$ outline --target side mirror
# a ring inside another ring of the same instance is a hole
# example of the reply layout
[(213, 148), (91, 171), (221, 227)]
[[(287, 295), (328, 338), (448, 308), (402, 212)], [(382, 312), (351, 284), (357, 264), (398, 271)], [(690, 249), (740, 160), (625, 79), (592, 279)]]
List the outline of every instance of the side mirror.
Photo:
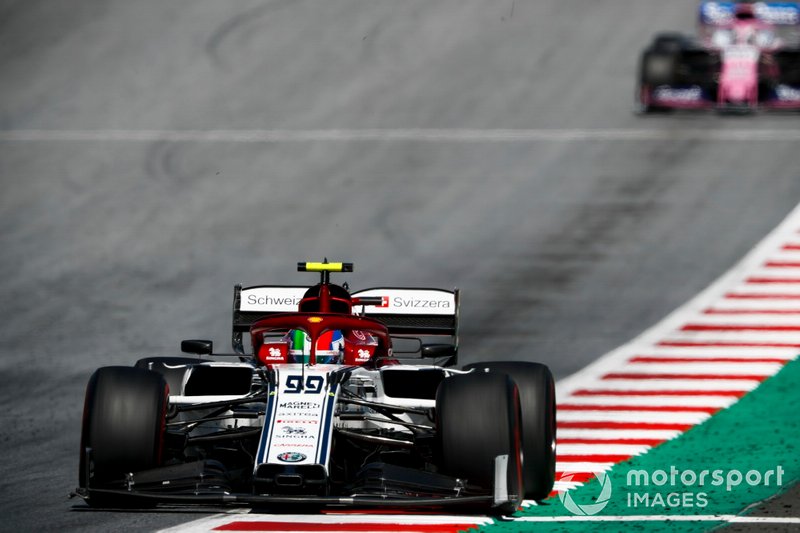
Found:
[(181, 343), (181, 352), (201, 355), (210, 355), (213, 351), (213, 342), (210, 340), (183, 340)]
[(437, 358), (450, 357), (456, 355), (456, 346), (452, 344), (424, 344), (421, 349), (421, 354), (423, 358)]

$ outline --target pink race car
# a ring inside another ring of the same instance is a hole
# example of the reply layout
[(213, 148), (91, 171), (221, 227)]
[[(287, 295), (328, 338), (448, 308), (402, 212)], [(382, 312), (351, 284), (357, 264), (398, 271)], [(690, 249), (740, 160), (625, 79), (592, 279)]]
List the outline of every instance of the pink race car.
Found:
[(637, 110), (644, 113), (680, 109), (714, 109), (740, 111), (750, 111), (758, 109), (777, 109), (800, 110), (800, 3), (757, 3), (705, 2), (700, 5), (700, 31), (697, 39), (671, 32), (659, 34), (641, 56), (637, 97)]

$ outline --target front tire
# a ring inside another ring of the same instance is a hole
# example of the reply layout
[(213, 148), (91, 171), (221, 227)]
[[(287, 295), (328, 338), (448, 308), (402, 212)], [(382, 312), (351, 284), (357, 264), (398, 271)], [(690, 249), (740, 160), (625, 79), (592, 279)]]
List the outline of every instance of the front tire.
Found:
[(508, 376), (503, 374), (467, 374), (450, 376), (440, 384), (436, 397), (436, 420), (442, 456), (441, 463), (444, 473), (462, 479), (466, 479), (468, 483), (492, 490), (495, 484), (495, 457), (506, 454), (509, 459), (507, 474), (509, 501), (498, 506), (496, 510), (512, 514), (521, 500), (523, 491), (521, 469), (522, 464), (520, 408), (518, 387)]
[[(82, 488), (123, 488), (121, 482), (127, 473), (150, 469), (161, 465), (165, 428), (166, 409), (168, 402), (168, 386), (162, 375), (144, 369), (129, 367), (104, 367), (97, 370), (90, 378), (86, 391), (81, 439), (79, 483)], [(119, 504), (114, 499), (93, 497), (90, 490), (89, 504), (97, 506), (106, 506)]]
[(479, 372), (508, 374), (514, 381), (519, 389), (522, 417), (523, 453), (523, 475), (526, 499), (543, 500), (551, 493), (555, 478), (556, 444), (556, 410), (555, 387), (552, 374), (547, 366), (539, 363), (510, 362), (493, 362), (472, 364), (465, 367), (466, 370), (473, 369)]

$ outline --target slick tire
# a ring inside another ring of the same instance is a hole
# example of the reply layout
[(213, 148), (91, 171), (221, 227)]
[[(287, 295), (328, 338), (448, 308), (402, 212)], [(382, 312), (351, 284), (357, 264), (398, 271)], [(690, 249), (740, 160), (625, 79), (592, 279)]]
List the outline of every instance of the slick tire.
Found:
[(81, 487), (89, 489), (89, 505), (102, 507), (124, 505), (119, 499), (91, 495), (91, 489), (122, 488), (125, 474), (154, 468), (161, 464), (165, 429), (166, 410), (168, 403), (168, 385), (161, 374), (138, 368), (128, 367), (102, 367), (91, 376), (86, 389), (81, 439), (79, 482)]
[(507, 375), (498, 373), (455, 375), (442, 381), (436, 394), (436, 421), (441, 452), (442, 471), (451, 476), (463, 479), (469, 484), (491, 490), (495, 483), (495, 458), (500, 455), (509, 455), (508, 479), (508, 492), (512, 501), (506, 502), (496, 508), (495, 512), (512, 513), (522, 498), (521, 459), (521, 431), (519, 392), (516, 385)]
[(542, 500), (551, 493), (555, 478), (556, 440), (556, 412), (555, 389), (552, 373), (546, 365), (529, 362), (491, 362), (466, 365), (465, 370), (474, 369), (478, 372), (485, 372), (506, 374), (512, 378), (519, 389), (521, 408), (523, 444), (523, 477), (526, 499)]

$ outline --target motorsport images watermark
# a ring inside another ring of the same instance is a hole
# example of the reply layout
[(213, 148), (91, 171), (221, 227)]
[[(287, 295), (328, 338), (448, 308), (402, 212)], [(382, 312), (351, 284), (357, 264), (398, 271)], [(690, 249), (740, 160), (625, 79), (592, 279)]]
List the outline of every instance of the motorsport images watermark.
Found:
[[(601, 486), (600, 494), (592, 503), (580, 504), (574, 501), (571, 491), (559, 491), (558, 496), (565, 508), (575, 515), (585, 516), (589, 516), (597, 514), (605, 508), (609, 502), (613, 491), (610, 477), (604, 472), (598, 472), (594, 474)], [(580, 473), (565, 473), (558, 481), (565, 483), (572, 482), (574, 477)]]
[[(626, 484), (629, 489), (636, 486), (636, 490), (627, 490), (627, 503), (628, 507), (693, 508), (703, 508), (709, 504), (709, 493), (702, 489), (709, 487), (724, 487), (726, 492), (730, 492), (744, 483), (752, 487), (761, 485), (768, 486), (782, 486), (784, 470), (780, 465), (763, 473), (758, 470), (750, 470), (745, 473), (737, 469), (705, 469), (698, 472), (691, 469), (680, 470), (672, 464), (668, 472), (664, 470), (656, 470), (652, 472), (632, 469), (627, 472)], [(671, 490), (665, 496), (663, 487), (667, 487)], [(652, 491), (646, 489), (650, 487), (656, 488)]]
[[(659, 469), (651, 472), (643, 469), (632, 469), (627, 472), (625, 479), (625, 496), (627, 506), (631, 508), (663, 509), (684, 508), (705, 508), (709, 503), (709, 487), (722, 488), (728, 493), (740, 486), (782, 486), (785, 471), (781, 465), (763, 472), (759, 470), (750, 470), (746, 472), (736, 469), (706, 469), (699, 471), (688, 469), (681, 470), (672, 464), (668, 470)], [(599, 495), (592, 499), (592, 503), (577, 503), (573, 495), (574, 490), (558, 492), (559, 498), (566, 509), (573, 514), (585, 516), (599, 514), (611, 501), (613, 490), (610, 476), (603, 472), (595, 473), (600, 487)], [(565, 473), (558, 481), (565, 483), (571, 482), (578, 473)]]

